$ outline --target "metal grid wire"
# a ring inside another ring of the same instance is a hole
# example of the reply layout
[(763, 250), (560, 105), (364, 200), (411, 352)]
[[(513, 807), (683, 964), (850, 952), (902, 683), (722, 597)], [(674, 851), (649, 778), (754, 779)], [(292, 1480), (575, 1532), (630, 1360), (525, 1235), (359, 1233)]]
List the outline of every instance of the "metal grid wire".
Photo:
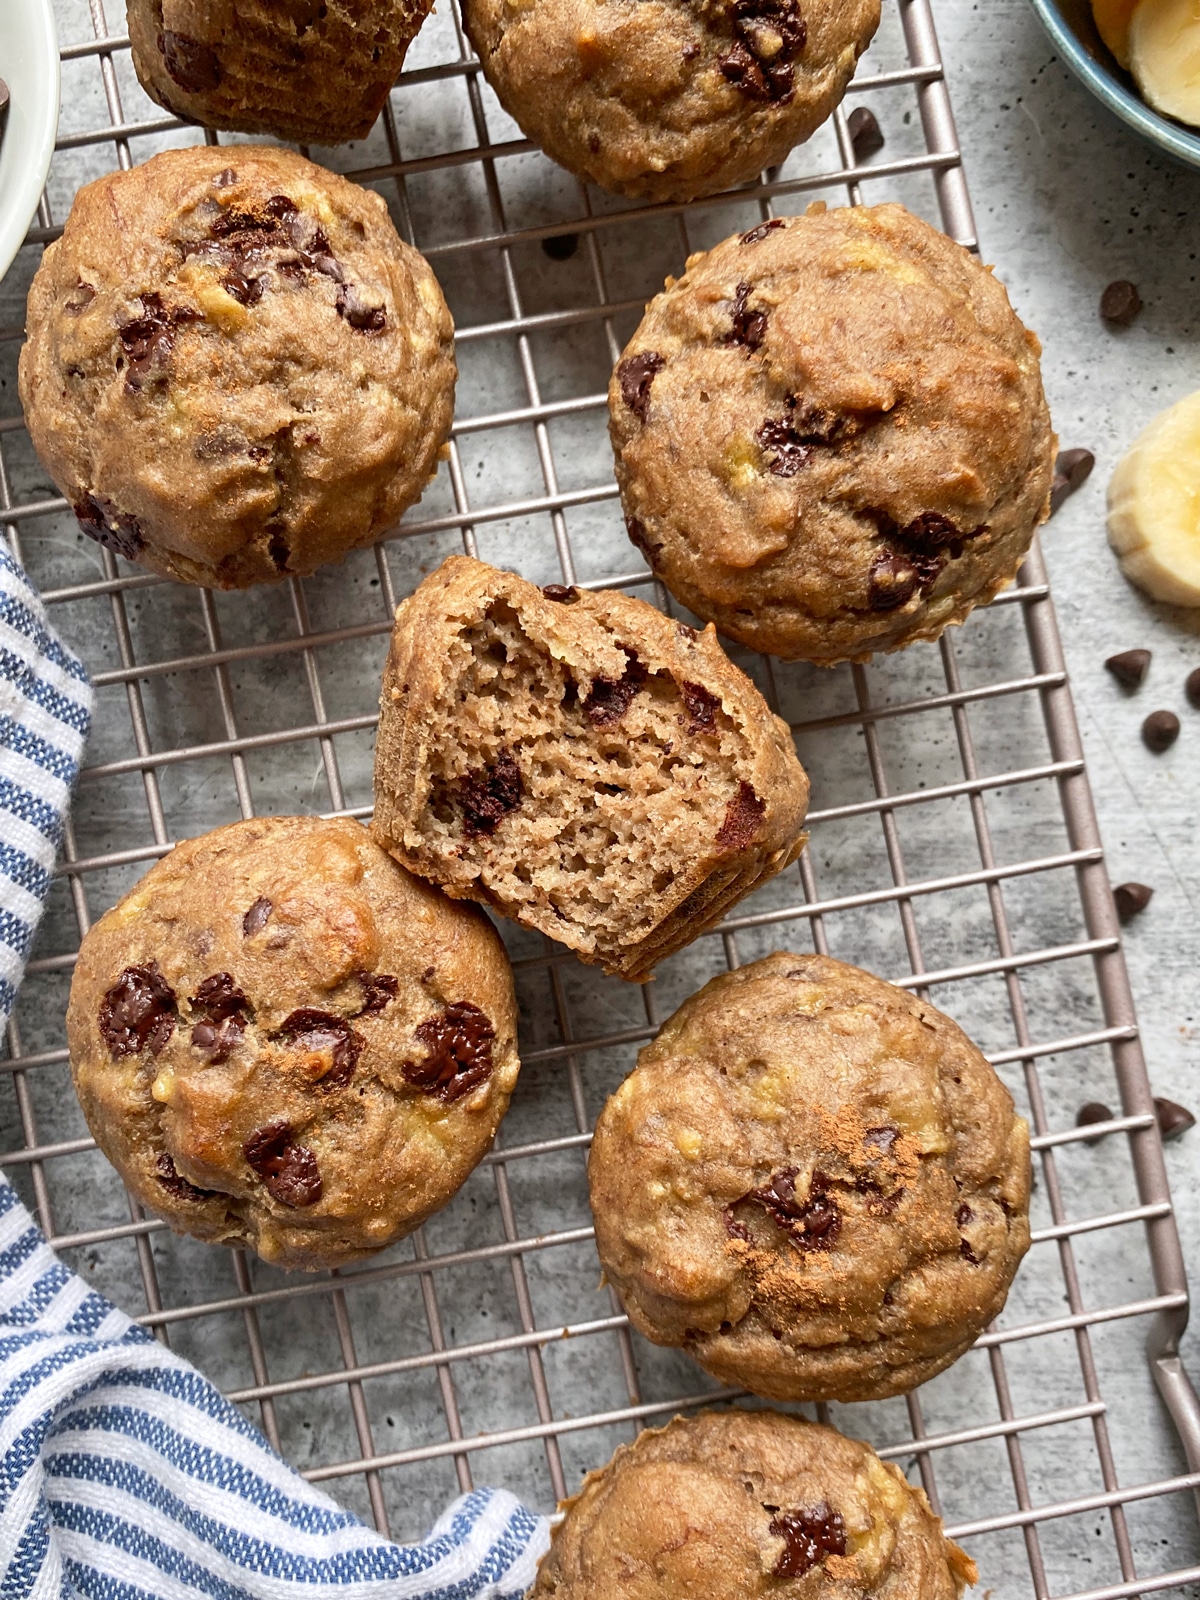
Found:
[[(889, 142), (866, 166), (856, 163), (844, 112), (757, 186), (686, 207), (626, 205), (577, 184), (535, 152), (495, 105), (453, 13), (431, 18), (371, 139), (326, 156), (386, 195), (400, 229), (433, 260), (456, 316), (462, 377), (448, 468), (391, 540), (309, 580), (234, 596), (166, 585), (84, 540), (38, 467), (17, 414), (0, 417), (0, 520), (97, 683), (97, 722), (46, 921), (0, 1064), (0, 1159), (65, 1259), (218, 1381), (287, 1456), (394, 1537), (414, 1536), (455, 1490), (500, 1481), (547, 1509), (637, 1429), (720, 1392), (682, 1355), (640, 1341), (598, 1281), (583, 1172), (592, 1118), (663, 1018), (707, 977), (781, 947), (831, 951), (932, 997), (980, 1040), (1031, 1122), (1038, 1167), (1032, 1248), (1001, 1319), (958, 1365), (904, 1401), (818, 1410), (918, 1477), (995, 1594), (1097, 1599), (1192, 1588), (1200, 1579), (1200, 1417), (1174, 1348), (1188, 1313), (1186, 1284), (1113, 910), (1042, 559), (1035, 548), (1016, 587), (939, 644), (833, 673), (734, 654), (792, 724), (813, 781), (812, 841), (802, 860), (640, 988), (601, 978), (546, 941), (507, 927), (522, 1013), (523, 1077), (499, 1143), (454, 1202), (419, 1234), (360, 1268), (300, 1280), (171, 1234), (132, 1203), (89, 1139), (70, 1090), (61, 1018), (79, 936), (174, 840), (258, 810), (368, 815), (375, 700), (392, 608), (426, 571), (457, 547), (537, 579), (626, 587), (671, 606), (624, 540), (604, 433), (606, 376), (649, 293), (695, 249), (810, 199), (901, 199), (974, 248), (973, 220), (928, 0), (893, 0), (848, 99), (874, 106)], [(37, 224), (4, 288), (0, 383), (11, 404), (23, 291), (81, 180), (203, 135), (159, 113), (140, 92), (107, 0), (62, 0), (64, 107), (58, 151)], [(1108, 1126), (1075, 1129), (1075, 1108), (1087, 1097), (1116, 1101)]]

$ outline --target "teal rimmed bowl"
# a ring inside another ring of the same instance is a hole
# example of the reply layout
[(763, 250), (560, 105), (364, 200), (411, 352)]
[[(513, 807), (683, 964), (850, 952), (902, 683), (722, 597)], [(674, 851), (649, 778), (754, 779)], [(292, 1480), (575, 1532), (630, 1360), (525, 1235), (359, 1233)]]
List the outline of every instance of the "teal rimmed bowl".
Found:
[(1200, 133), (1154, 111), (1140, 96), (1132, 77), (1122, 69), (1103, 43), (1096, 29), (1089, 0), (1030, 0), (1065, 63), (1084, 84), (1109, 110), (1151, 143), (1178, 160), (1200, 169)]

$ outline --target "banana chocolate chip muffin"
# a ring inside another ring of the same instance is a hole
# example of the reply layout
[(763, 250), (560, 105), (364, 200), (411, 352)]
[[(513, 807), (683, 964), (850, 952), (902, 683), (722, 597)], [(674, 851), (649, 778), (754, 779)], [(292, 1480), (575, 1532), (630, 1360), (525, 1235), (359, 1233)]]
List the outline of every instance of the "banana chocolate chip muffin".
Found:
[(282, 149), (203, 146), (163, 152), (143, 165), (100, 178), (78, 193), (61, 239), (48, 247), (30, 292), (19, 388), (33, 444), (88, 535), (122, 555), (184, 582), (234, 589), (310, 571), (380, 537), (423, 492), (450, 430), (455, 378), (452, 320), (425, 259), (398, 238), (381, 197)]
[(580, 1493), (564, 1503), (565, 1514), (542, 1561), (529, 1600), (680, 1600), (701, 1595), (710, 1600), (957, 1600), (965, 1585), (977, 1582), (975, 1563), (945, 1535), (922, 1490), (910, 1485), (898, 1467), (882, 1461), (869, 1446), (827, 1427), (775, 1412), (732, 1409), (674, 1421), (619, 1448), (607, 1466), (586, 1476)]
[(134, 66), (143, 88), (160, 105), (186, 120), (219, 128), (271, 134), (284, 141), (329, 145), (366, 136), (401, 70), (406, 52), (431, 7), (431, 0), (254, 0), (127, 0), (127, 18)]
[(382, 1248), (410, 1232), (451, 1198), (487, 1151), (517, 1079), (516, 1010), (509, 963), (496, 932), (479, 911), (453, 903), (397, 866), (356, 821), (267, 817), (234, 824), (179, 845), (87, 933), (75, 969), (67, 1019), (72, 1075), (91, 1133), (136, 1197), (178, 1231), (230, 1246), (248, 1245), (275, 1265), (308, 1270), (335, 1266)]
[(906, 1392), (956, 1361), (1001, 1309), (1029, 1241), (1029, 1131), (988, 1061), (956, 1025), (926, 1002), (864, 972), (828, 958), (778, 953), (710, 982), (677, 1010), (606, 1105), (596, 1126), (588, 1171), (599, 1255), (636, 1328), (656, 1343), (685, 1347), (710, 1374), (773, 1399), (863, 1401)]
[(569, 171), (617, 192), (657, 200), (684, 200), (739, 184), (780, 161), (831, 114), (879, 23), (880, 0), (634, 0), (464, 0), (464, 19), (490, 84), (523, 131)]
[(653, 301), (614, 371), (608, 401), (616, 467), (629, 534), (675, 597), (731, 638), (775, 655), (829, 664), (935, 637), (1011, 581), (1049, 505), (1055, 443), (1040, 379), (1038, 341), (1018, 320), (1000, 283), (962, 247), (894, 203), (772, 219), (689, 260), (686, 272)]
[(375, 772), (374, 836), (406, 867), (437, 882), (452, 896), (474, 898), (571, 947), (582, 959), (633, 981), (716, 922), (732, 904), (794, 860), (802, 848), (809, 787), (787, 727), (722, 651), (711, 628), (700, 634), (634, 597), (555, 585), (544, 588), (466, 557), (452, 557), (398, 607), (383, 687)]

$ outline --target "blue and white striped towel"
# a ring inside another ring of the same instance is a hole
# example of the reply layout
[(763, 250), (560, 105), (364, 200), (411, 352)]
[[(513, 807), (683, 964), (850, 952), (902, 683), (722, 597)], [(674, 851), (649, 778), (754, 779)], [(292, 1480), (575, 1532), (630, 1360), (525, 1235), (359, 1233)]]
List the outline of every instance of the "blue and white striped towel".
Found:
[[(482, 1489), (456, 1500), (422, 1544), (398, 1545), (378, 1535), (286, 1466), (256, 1430), (194, 1369), (148, 1335), (56, 1259), (9, 1184), (0, 1177), (0, 1600), (271, 1600), (334, 1595), (352, 1600), (515, 1600), (529, 1588), (549, 1525), (507, 1493)], [(50, 631), (40, 599), (0, 538), (0, 1020), (7, 1020), (40, 916), (90, 716), (91, 691), (83, 668)]]

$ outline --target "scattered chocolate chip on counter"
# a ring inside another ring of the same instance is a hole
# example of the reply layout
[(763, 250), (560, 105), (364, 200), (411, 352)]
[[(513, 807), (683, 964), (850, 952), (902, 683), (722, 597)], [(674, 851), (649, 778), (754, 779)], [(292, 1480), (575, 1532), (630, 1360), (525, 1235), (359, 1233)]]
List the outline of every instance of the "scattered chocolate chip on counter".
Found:
[(1117, 653), (1106, 659), (1104, 665), (1123, 687), (1131, 690), (1140, 687), (1145, 678), (1151, 662), (1151, 653), (1148, 649), (1137, 648)]
[(1163, 753), (1174, 744), (1180, 732), (1179, 718), (1172, 712), (1167, 710), (1158, 710), (1151, 713), (1142, 724), (1142, 740), (1150, 750), (1156, 753)]
[(1100, 303), (1100, 316), (1105, 322), (1117, 326), (1126, 327), (1132, 324), (1142, 310), (1143, 303), (1135, 285), (1127, 280), (1116, 280), (1108, 285), (1103, 292)]
[(1162, 1140), (1168, 1142), (1178, 1139), (1195, 1125), (1196, 1118), (1187, 1108), (1166, 1098), (1155, 1096), (1154, 1101), (1155, 1112)]
[(1113, 888), (1113, 897), (1119, 918), (1122, 923), (1128, 921), (1146, 908), (1155, 892), (1151, 887), (1135, 882), (1127, 882)]
[(1058, 453), (1052, 482), (1050, 499), (1052, 516), (1058, 511), (1063, 503), (1085, 483), (1094, 468), (1094, 454), (1087, 449), (1077, 447)]
[[(1076, 1127), (1084, 1127), (1111, 1121), (1114, 1115), (1110, 1108), (1100, 1102), (1087, 1102), (1079, 1110), (1076, 1117)], [(1097, 1143), (1106, 1135), (1098, 1133), (1082, 1141), (1089, 1144)]]
[(876, 153), (884, 147), (886, 141), (878, 121), (873, 112), (864, 106), (857, 106), (849, 114), (847, 123), (855, 158), (860, 161)]
[(564, 261), (574, 256), (577, 251), (579, 243), (578, 234), (572, 232), (546, 237), (541, 242), (542, 249), (549, 258), (556, 261)]
[(1200, 666), (1190, 673), (1185, 681), (1185, 694), (1190, 704), (1200, 710)]

